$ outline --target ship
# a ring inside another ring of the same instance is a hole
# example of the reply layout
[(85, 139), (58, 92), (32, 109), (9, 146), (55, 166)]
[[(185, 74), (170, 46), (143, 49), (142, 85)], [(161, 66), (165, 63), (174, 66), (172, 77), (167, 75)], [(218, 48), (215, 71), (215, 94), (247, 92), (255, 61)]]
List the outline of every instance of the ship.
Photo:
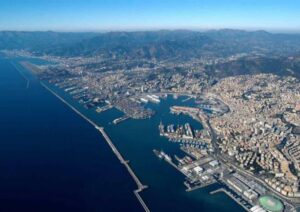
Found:
[(163, 151), (162, 150), (160, 151), (153, 149), (153, 151), (157, 157), (160, 157), (158, 158), (163, 159), (170, 162), (172, 161), (171, 157), (168, 155)]
[(172, 160), (170, 156), (166, 154), (164, 154), (164, 159), (167, 161), (171, 162)]
[(163, 136), (164, 134), (164, 126), (161, 121), (159, 125), (160, 136)]
[(160, 100), (158, 96), (154, 95), (147, 95), (147, 97), (149, 100), (150, 101), (154, 103), (160, 103)]
[(164, 154), (164, 152), (163, 151), (159, 151), (155, 149), (153, 149), (153, 151), (158, 158), (162, 159)]
[(140, 98), (141, 102), (148, 103), (148, 100), (144, 98)]

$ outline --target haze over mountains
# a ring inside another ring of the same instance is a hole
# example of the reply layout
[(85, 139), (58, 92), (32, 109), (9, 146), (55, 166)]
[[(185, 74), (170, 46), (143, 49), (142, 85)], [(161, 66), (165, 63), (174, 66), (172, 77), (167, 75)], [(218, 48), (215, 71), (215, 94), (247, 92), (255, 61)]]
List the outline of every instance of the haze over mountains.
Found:
[[(244, 53), (253, 55), (248, 57), (233, 61), (229, 61), (220, 64), (207, 66), (207, 70), (212, 74), (223, 76), (265, 72), (270, 72), (278, 74), (291, 74), (299, 76), (300, 70), (299, 66), (300, 40), (300, 34), (275, 34), (264, 31), (253, 31), (253, 32), (238, 30), (225, 29), (223, 30), (213, 30), (204, 32), (183, 30), (168, 31), (170, 30), (131, 32), (86, 33), (34, 32), (22, 32), (6, 31), (0, 32), (0, 49), (5, 49), (9, 50), (16, 49), (24, 49), (31, 52), (36, 55), (49, 55), (66, 57), (87, 56), (94, 56), (99, 55), (106, 59), (153, 60), (159, 61), (166, 60), (175, 60), (178, 62), (185, 62), (204, 57), (228, 57), (232, 55)], [(291, 56), (297, 59), (290, 61)]]
[(54, 32), (50, 31), (44, 32), (14, 31), (0, 31), (0, 49), (23, 49), (31, 51), (35, 51), (39, 50), (40, 51), (62, 45), (70, 45), (81, 41), (88, 38), (95, 36), (95, 33), (68, 33)]

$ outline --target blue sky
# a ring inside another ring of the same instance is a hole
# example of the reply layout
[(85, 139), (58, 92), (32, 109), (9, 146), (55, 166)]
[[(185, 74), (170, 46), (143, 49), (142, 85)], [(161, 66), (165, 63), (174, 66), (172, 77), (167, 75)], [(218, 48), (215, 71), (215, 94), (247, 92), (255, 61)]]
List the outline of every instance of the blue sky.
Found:
[(69, 31), (90, 31), (113, 30), (132, 30), (155, 29), (201, 29), (224, 28), (259, 29), (273, 30), (300, 31), (300, 0), (0, 0), (0, 30), (46, 30)]

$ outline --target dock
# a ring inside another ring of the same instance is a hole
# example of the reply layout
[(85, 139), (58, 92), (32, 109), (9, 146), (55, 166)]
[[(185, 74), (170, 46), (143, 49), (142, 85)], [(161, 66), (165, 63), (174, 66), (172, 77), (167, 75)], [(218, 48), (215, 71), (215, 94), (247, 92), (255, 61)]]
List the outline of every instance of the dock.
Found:
[(214, 191), (211, 191), (210, 193), (211, 195), (221, 192), (223, 192), (236, 202), (238, 204), (242, 207), (247, 211), (250, 211), (250, 209), (248, 208), (240, 201), (229, 191), (224, 188), (220, 188)]
[(129, 116), (125, 115), (124, 116), (114, 119), (113, 122), (115, 125), (120, 123), (121, 122), (125, 121), (125, 120), (129, 119)]
[(113, 106), (109, 104), (107, 105), (106, 105), (102, 107), (97, 107), (96, 112), (99, 113), (106, 111), (112, 108), (113, 108)]
[(192, 187), (189, 186), (189, 187), (186, 185), (187, 188), (186, 191), (189, 192), (199, 189), (212, 185), (216, 183), (216, 181), (211, 181), (211, 182), (204, 184), (199, 185)]
[(147, 206), (141, 197), (139, 193), (148, 187), (148, 186), (142, 184), (129, 165), (129, 161), (124, 159), (109, 137), (104, 130), (104, 128), (99, 126), (93, 121), (84, 115), (78, 110), (73, 106), (61, 97), (55, 92), (46, 85), (45, 83), (41, 82), (41, 85), (65, 104), (68, 106), (75, 112), (89, 123), (95, 127), (102, 135), (112, 150), (119, 160), (126, 168), (133, 179), (137, 185), (137, 189), (133, 191), (135, 195), (146, 212), (150, 212), (149, 208)]
[(193, 98), (193, 97), (190, 96), (185, 99), (181, 101), (183, 102), (186, 102)]
[[(186, 191), (189, 192), (198, 189), (203, 188), (205, 187), (213, 184), (217, 182), (214, 180), (210, 180), (212, 181), (205, 182), (201, 182), (201, 184), (198, 184), (191, 187), (191, 185), (187, 183), (187, 181), (184, 182), (184, 184), (187, 188)], [(178, 166), (172, 161), (171, 157), (170, 157), (166, 154), (161, 157), (163, 159), (178, 171), (183, 174), (186, 178), (191, 180), (192, 178), (186, 173)], [(157, 150), (153, 149), (154, 153), (158, 151)], [(160, 158), (158, 154), (155, 155)]]

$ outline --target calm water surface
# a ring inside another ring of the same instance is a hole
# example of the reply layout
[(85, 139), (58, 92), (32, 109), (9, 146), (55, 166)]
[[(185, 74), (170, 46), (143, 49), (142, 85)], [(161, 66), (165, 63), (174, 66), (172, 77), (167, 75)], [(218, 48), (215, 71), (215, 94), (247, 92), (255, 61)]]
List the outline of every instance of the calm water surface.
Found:
[[(0, 60), (1, 117), (0, 134), (3, 139), (0, 157), (1, 173), (0, 191), (2, 207), (14, 211), (26, 207), (30, 209), (46, 209), (58, 211), (74, 210), (79, 211), (142, 211), (132, 192), (136, 187), (126, 170), (118, 161), (98, 132), (91, 126), (55, 97), (39, 85), (36, 79), (20, 67), (16, 67), (30, 80), (29, 89), (26, 88), (27, 83), (17, 71), (6, 61)], [(149, 103), (147, 107), (153, 108), (157, 113), (153, 118), (145, 120), (128, 120), (117, 125), (110, 124), (115, 119), (123, 114), (115, 109), (99, 114), (92, 110), (87, 110), (58, 88), (51, 86), (55, 91), (87, 116), (91, 118), (105, 129), (125, 159), (130, 160), (130, 164), (142, 183), (149, 186), (141, 195), (151, 211), (245, 211), (224, 194), (209, 195), (209, 192), (217, 188), (217, 185), (187, 193), (183, 184), (184, 176), (164, 161), (158, 159), (153, 153), (152, 149), (162, 149), (169, 154), (183, 155), (178, 145), (170, 142), (165, 138), (159, 137), (158, 126), (159, 122), (181, 124), (188, 122), (195, 128), (202, 129), (201, 124), (184, 115), (178, 116), (170, 114), (169, 107), (173, 105), (193, 105), (193, 101), (181, 102), (185, 98), (181, 97), (176, 100), (169, 96), (158, 105)]]
[(1, 142), (0, 155), (0, 211), (105, 211), (143, 211), (132, 192), (135, 186), (126, 170), (118, 161), (97, 131), (45, 89), (31, 77), (28, 90), (27, 83), (23, 78), (8, 61), (0, 59), (0, 138)]

